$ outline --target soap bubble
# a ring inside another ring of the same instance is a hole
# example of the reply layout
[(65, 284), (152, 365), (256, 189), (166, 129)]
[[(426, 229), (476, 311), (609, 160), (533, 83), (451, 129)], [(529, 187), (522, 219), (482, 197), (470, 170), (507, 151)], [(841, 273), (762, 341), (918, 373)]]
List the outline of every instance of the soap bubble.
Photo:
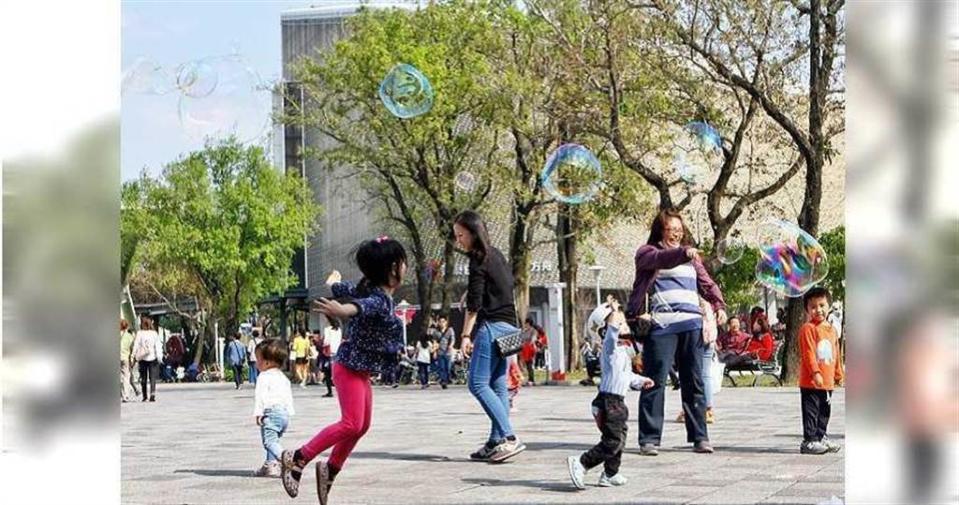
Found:
[(545, 164), (541, 174), (541, 180), (544, 188), (548, 193), (559, 201), (569, 204), (580, 204), (593, 198), (599, 191), (603, 174), (601, 164), (592, 152), (580, 145), (571, 143), (562, 145), (551, 154)]
[(121, 90), (123, 94), (129, 93), (162, 95), (168, 93), (172, 88), (169, 77), (163, 68), (156, 62), (150, 59), (143, 57), (138, 57), (131, 66), (126, 69), (123, 75), (121, 83)]
[(708, 123), (696, 121), (687, 123), (675, 141), (673, 152), (673, 164), (680, 178), (689, 185), (698, 184), (711, 169), (722, 165), (722, 146), (720, 134)]
[(394, 116), (404, 119), (415, 117), (426, 113), (432, 108), (433, 100), (433, 90), (429, 81), (418, 69), (408, 64), (398, 64), (389, 71), (381, 83), (379, 89), (379, 96), (386, 107)]
[(607, 317), (613, 309), (608, 302), (604, 302), (595, 308), (590, 314), (587, 319), (585, 331), (588, 341), (593, 342), (597, 342), (601, 340), (600, 329), (605, 326)]
[(460, 137), (465, 136), (473, 130), (475, 122), (473, 118), (468, 114), (463, 113), (458, 116), (452, 128), (452, 133), (454, 137)]
[(208, 96), (216, 89), (218, 82), (218, 78), (217, 71), (210, 62), (202, 60), (195, 60), (181, 64), (177, 69), (176, 74), (176, 87), (185, 95), (194, 98), (200, 98)]
[(716, 258), (722, 263), (728, 265), (734, 264), (740, 260), (745, 252), (746, 246), (743, 240), (737, 237), (729, 237), (718, 242), (716, 246)]
[(478, 182), (477, 177), (469, 171), (463, 170), (456, 175), (454, 179), (454, 183), (456, 187), (466, 192), (471, 192), (475, 190)]
[(664, 328), (673, 321), (670, 315), (675, 312), (672, 307), (662, 295), (655, 289), (648, 299), (648, 310), (655, 327), (660, 328)]
[[(203, 59), (204, 67), (197, 67), (199, 81), (189, 88), (191, 94), (182, 93), (179, 103), (179, 117), (181, 125), (190, 138), (222, 137), (235, 135), (240, 142), (248, 142), (261, 138), (269, 128), (272, 96), (255, 71), (250, 68), (241, 56), (235, 54), (227, 56)], [(211, 71), (216, 76), (214, 85), (207, 95), (200, 94), (209, 88)]]
[(794, 224), (785, 221), (771, 220), (763, 225), (763, 241), (760, 247), (760, 258), (755, 269), (757, 281), (785, 297), (799, 297), (818, 283), (824, 280), (829, 270), (827, 258), (823, 247), (810, 235)]

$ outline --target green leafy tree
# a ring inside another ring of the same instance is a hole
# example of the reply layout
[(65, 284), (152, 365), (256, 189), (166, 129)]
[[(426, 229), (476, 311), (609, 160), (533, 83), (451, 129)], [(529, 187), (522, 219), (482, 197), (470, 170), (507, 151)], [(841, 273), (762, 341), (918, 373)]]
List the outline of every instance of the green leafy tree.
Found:
[[(805, 187), (803, 203), (797, 217), (798, 225), (813, 236), (819, 235), (823, 167), (837, 153), (831, 138), (842, 129), (842, 114), (845, 106), (843, 81), (845, 40), (843, 0), (776, 1), (760, 0), (741, 2), (730, 0), (707, 0), (691, 4), (674, 0), (651, 0), (635, 4), (637, 8), (654, 16), (674, 37), (693, 53), (696, 65), (742, 91), (758, 104), (768, 118), (775, 122), (789, 138), (805, 169)], [(799, 356), (797, 336), (805, 311), (800, 299), (790, 299), (787, 308), (787, 334), (784, 376), (792, 383), (798, 376)], [(730, 51), (730, 45), (716, 41), (740, 41), (736, 51)], [(766, 72), (756, 72), (758, 61), (768, 64)], [(770, 38), (782, 41), (770, 46), (765, 43)], [(788, 77), (784, 82), (778, 79), (784, 74)]]
[[(236, 332), (241, 318), (250, 311), (258, 300), (296, 284), (297, 279), (291, 268), (292, 255), (315, 230), (319, 210), (306, 183), (297, 175), (283, 175), (270, 165), (260, 147), (244, 147), (234, 139), (228, 139), (191, 153), (165, 166), (157, 180), (145, 175), (124, 185), (122, 192), (121, 241), (133, 233), (139, 238), (134, 273), (150, 285), (155, 292), (175, 307), (176, 297), (171, 301), (165, 294), (180, 293), (195, 297), (208, 318), (195, 321), (203, 324), (205, 333), (209, 337), (213, 321), (219, 322), (225, 332)], [(203, 346), (197, 344), (194, 362), (201, 362)]]
[(827, 257), (829, 266), (829, 272), (823, 284), (829, 291), (833, 300), (845, 300), (845, 286), (846, 270), (845, 247), (846, 247), (844, 226), (840, 226), (820, 235), (818, 242), (822, 245)]
[[(359, 172), (365, 191), (378, 201), (382, 217), (400, 229), (411, 249), (418, 301), (429, 315), (436, 276), (423, 275), (433, 257), (434, 244), (441, 243), (445, 270), (442, 303), (445, 311), (450, 302), (455, 259), (452, 220), (461, 210), (481, 208), (493, 187), (490, 167), (501, 164), (493, 126), (488, 82), (493, 72), (487, 55), (498, 51), (492, 47), (501, 40), (493, 33), (483, 2), (438, 3), (413, 12), (396, 9), (363, 10), (348, 21), (348, 35), (319, 58), (306, 58), (296, 64), (294, 74), (306, 97), (303, 108), (283, 120), (314, 129), (330, 139), (329, 144), (305, 153), (326, 163), (329, 168), (348, 167)], [(435, 97), (430, 112), (411, 119), (397, 119), (383, 106), (377, 92), (381, 79), (399, 62), (411, 64), (429, 78)], [(464, 171), (476, 177), (475, 188), (459, 189), (453, 180)]]

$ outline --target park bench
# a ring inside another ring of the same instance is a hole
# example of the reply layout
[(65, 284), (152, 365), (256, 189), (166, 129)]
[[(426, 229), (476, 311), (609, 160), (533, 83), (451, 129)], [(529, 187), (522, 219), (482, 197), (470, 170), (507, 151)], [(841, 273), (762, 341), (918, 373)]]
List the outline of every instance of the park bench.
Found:
[(780, 340), (775, 343), (772, 355), (769, 360), (753, 360), (749, 362), (737, 365), (727, 365), (724, 372), (724, 377), (729, 379), (733, 387), (738, 387), (730, 372), (737, 372), (740, 377), (748, 371), (754, 378), (751, 386), (755, 387), (761, 377), (767, 375), (771, 376), (775, 378), (779, 386), (784, 385), (781, 376), (781, 360), (780, 353), (784, 341)]

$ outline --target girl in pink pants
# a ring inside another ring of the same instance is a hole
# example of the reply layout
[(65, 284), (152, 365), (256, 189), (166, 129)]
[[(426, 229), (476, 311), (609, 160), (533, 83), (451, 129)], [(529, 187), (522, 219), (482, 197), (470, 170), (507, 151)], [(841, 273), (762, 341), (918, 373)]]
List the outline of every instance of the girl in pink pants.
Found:
[(386, 236), (361, 244), (356, 254), (356, 262), (364, 277), (357, 285), (341, 281), (339, 272), (334, 271), (327, 280), (334, 297), (344, 301), (322, 298), (314, 302), (315, 309), (329, 317), (342, 319), (351, 318), (345, 337), (337, 352), (332, 369), (333, 379), (341, 411), (341, 419), (323, 429), (305, 444), (295, 451), (284, 451), (281, 458), (281, 480), (286, 491), (292, 498), (297, 496), (302, 471), (309, 462), (328, 449), (333, 448), (329, 460), (316, 464), (317, 488), (320, 505), (326, 505), (329, 491), (337, 474), (341, 471), (352, 450), (369, 429), (372, 416), (372, 392), (369, 375), (382, 370), (397, 353), (389, 352), (402, 346), (402, 324), (395, 315), (392, 294), (401, 283), (406, 270), (406, 252), (400, 243)]

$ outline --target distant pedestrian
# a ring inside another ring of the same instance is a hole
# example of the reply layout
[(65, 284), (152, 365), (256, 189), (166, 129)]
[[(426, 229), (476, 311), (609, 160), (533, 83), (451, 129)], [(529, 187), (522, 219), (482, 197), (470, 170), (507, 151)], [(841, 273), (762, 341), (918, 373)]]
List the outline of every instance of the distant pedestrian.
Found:
[(141, 319), (141, 328), (137, 333), (133, 346), (134, 356), (138, 363), (142, 396), (142, 401), (147, 401), (147, 385), (149, 381), (149, 402), (156, 402), (156, 381), (159, 374), (159, 364), (163, 357), (163, 344), (158, 333), (154, 330), (153, 321), (149, 316), (143, 315)]
[[(255, 349), (264, 339), (261, 335), (259, 329), (253, 329), (250, 341), (248, 343), (247, 348), (248, 370), (248, 381), (255, 386), (259, 371), (256, 365), (258, 359), (256, 355)], [(280, 365), (282, 367), (282, 361)]]
[(125, 403), (135, 398), (136, 390), (132, 382), (132, 375), (131, 371), (134, 365), (133, 348), (134, 336), (129, 330), (129, 323), (124, 319), (120, 319), (120, 373), (121, 395), (121, 401)]
[(228, 337), (228, 341), (224, 353), (226, 362), (231, 368), (233, 372), (235, 385), (235, 389), (239, 390), (243, 382), (243, 367), (246, 360), (246, 356), (247, 350), (240, 340), (241, 334), (237, 332), (234, 336)]

